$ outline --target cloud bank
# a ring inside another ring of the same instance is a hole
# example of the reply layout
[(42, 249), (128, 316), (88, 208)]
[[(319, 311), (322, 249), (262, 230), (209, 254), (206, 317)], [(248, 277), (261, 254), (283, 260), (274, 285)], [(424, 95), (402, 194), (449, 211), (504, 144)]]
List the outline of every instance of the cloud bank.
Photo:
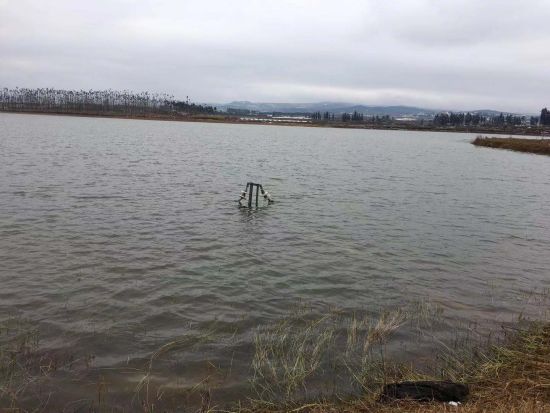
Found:
[(550, 47), (550, 2), (546, 0), (508, 1), (449, 0), (339, 1), (312, 0), (271, 2), (247, 0), (197, 2), (184, 0), (99, 0), (93, 1), (61, 0), (0, 0), (0, 86), (47, 87), (82, 89), (124, 89), (169, 92), (180, 98), (188, 96), (194, 101), (211, 102), (242, 100), (292, 102), (337, 101), (382, 105), (400, 104), (467, 110), (489, 108), (507, 111), (536, 112), (550, 104)]

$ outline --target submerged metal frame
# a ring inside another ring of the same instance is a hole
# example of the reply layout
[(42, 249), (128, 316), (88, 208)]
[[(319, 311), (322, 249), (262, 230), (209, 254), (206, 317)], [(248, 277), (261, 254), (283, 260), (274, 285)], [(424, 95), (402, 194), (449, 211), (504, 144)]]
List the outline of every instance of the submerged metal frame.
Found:
[(252, 204), (254, 195), (254, 188), (256, 188), (255, 203), (256, 208), (258, 206), (258, 202), (260, 190), (264, 195), (263, 185), (251, 182), (246, 183), (246, 188), (244, 192), (248, 194), (248, 208), (252, 208)]

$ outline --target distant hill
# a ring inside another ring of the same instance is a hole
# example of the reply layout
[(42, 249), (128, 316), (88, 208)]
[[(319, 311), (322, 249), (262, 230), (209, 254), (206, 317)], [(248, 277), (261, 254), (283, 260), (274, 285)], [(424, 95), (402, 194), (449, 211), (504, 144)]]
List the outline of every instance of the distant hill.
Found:
[(247, 110), (262, 113), (272, 113), (274, 112), (292, 114), (319, 112), (329, 112), (337, 114), (344, 113), (351, 113), (355, 111), (366, 114), (370, 116), (383, 116), (388, 115), (393, 117), (408, 116), (413, 116), (417, 117), (426, 116), (432, 116), (440, 111), (436, 110), (405, 106), (375, 106), (336, 102), (302, 103), (272, 103), (241, 101), (233, 101), (233, 102), (222, 104), (216, 104), (217, 108), (224, 111), (230, 109)]
[[(465, 110), (429, 109), (411, 106), (398, 105), (394, 106), (381, 106), (367, 105), (339, 102), (297, 103), (275, 103), (242, 101), (234, 101), (229, 103), (217, 104), (210, 104), (225, 112), (229, 109), (267, 114), (277, 113), (286, 114), (303, 114), (317, 112), (323, 113), (327, 111), (335, 114), (359, 112), (369, 116), (388, 116), (396, 118), (403, 117), (411, 117), (419, 119), (424, 118), (432, 118), (435, 114), (443, 112), (469, 112), (473, 114), (479, 114), (483, 116), (497, 116), (502, 112), (490, 109), (474, 110)], [(526, 115), (509, 112), (504, 112), (504, 114), (510, 113), (514, 115)]]
[[(462, 110), (432, 109), (410, 106), (399, 105), (393, 106), (383, 106), (367, 105), (339, 102), (297, 103), (275, 103), (242, 101), (234, 101), (229, 103), (217, 104), (211, 104), (223, 111), (230, 109), (255, 112), (260, 113), (273, 113), (298, 114), (318, 112), (322, 113), (327, 111), (335, 114), (359, 112), (369, 116), (383, 116), (388, 115), (392, 117), (406, 117), (408, 116), (418, 118), (427, 117), (431, 118), (436, 114), (442, 112), (465, 112), (476, 113), (486, 116), (491, 116), (498, 115), (502, 112), (490, 109), (474, 110)], [(512, 112), (503, 112), (506, 114)]]

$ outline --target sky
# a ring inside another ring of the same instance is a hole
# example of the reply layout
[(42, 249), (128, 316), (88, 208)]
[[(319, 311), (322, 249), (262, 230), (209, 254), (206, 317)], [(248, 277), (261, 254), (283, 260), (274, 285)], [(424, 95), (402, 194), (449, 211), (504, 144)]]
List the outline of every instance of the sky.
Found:
[(51, 87), (63, 89), (112, 89), (165, 92), (197, 102), (221, 103), (239, 100), (262, 102), (344, 102), (374, 105), (411, 105), (429, 108), (461, 110), (490, 109), (534, 114), (550, 104), (550, 0), (332, 0), (275, 1), (261, 0), (157, 0), (0, 0), (0, 87)]

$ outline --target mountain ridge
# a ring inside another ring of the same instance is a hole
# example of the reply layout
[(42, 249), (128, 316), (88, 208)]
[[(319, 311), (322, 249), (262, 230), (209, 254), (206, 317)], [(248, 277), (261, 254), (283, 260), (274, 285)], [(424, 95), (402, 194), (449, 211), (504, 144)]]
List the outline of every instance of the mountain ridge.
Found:
[(418, 118), (427, 117), (432, 118), (436, 113), (447, 112), (481, 114), (488, 116), (498, 115), (501, 113), (519, 115), (531, 115), (529, 114), (520, 114), (512, 112), (504, 112), (491, 109), (463, 110), (431, 109), (414, 106), (402, 105), (371, 105), (343, 102), (336, 102), (326, 101), (307, 103), (286, 103), (242, 101), (233, 101), (228, 103), (212, 104), (222, 111), (234, 110), (247, 111), (261, 113), (273, 113), (300, 114), (318, 112), (328, 112), (336, 114), (357, 112), (362, 113), (368, 116), (378, 116), (405, 117), (409, 116)]

